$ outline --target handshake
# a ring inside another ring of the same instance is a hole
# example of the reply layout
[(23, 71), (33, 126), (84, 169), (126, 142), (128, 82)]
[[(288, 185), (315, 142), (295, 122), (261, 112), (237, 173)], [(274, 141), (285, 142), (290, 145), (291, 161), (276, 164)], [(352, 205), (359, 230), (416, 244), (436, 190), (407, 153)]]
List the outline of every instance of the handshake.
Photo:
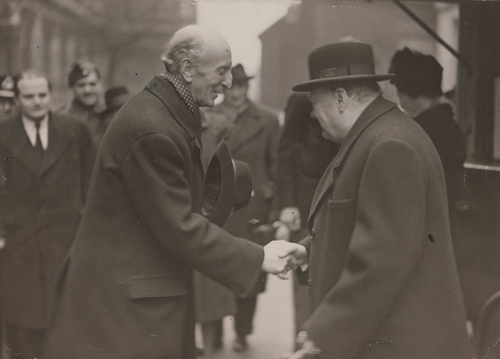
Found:
[(275, 274), (282, 279), (288, 279), (288, 272), (308, 262), (308, 256), (306, 248), (302, 245), (288, 242), (284, 240), (275, 240), (267, 244), (264, 248), (264, 260), (262, 266), (262, 271), (269, 273)]

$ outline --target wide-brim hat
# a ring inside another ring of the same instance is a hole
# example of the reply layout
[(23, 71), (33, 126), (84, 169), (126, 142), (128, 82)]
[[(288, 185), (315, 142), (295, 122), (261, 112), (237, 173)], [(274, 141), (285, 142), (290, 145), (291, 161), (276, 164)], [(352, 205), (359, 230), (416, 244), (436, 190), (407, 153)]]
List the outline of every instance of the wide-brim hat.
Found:
[(221, 141), (214, 151), (205, 172), (204, 189), (201, 213), (213, 223), (222, 227), (233, 210), (237, 210), (247, 205), (251, 197), (252, 191), (252, 184), (250, 168), (248, 164), (242, 161), (232, 160), (227, 146), (225, 142)]
[(380, 81), (388, 80), (396, 76), (393, 74), (375, 74), (373, 54), (372, 47), (367, 44), (356, 42), (344, 42), (325, 45), (313, 50), (308, 57), (308, 63), (310, 80), (294, 86), (292, 89), (298, 92), (304, 92), (336, 82), (345, 81), (363, 81), (361, 80)]
[(247, 76), (247, 75), (242, 64), (237, 64), (231, 69), (231, 73), (233, 78), (232, 82), (235, 83), (242, 82), (246, 82), (254, 77), (252, 76)]

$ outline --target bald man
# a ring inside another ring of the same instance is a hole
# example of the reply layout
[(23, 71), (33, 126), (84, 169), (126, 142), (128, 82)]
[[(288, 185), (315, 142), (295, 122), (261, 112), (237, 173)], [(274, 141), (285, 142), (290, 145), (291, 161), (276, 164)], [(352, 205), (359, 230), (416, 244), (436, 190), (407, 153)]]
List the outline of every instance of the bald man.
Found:
[(224, 87), (231, 85), (231, 51), (226, 41), (215, 31), (197, 26), (189, 26), (178, 31), (167, 44), (162, 59), (166, 70), (154, 78), (118, 112), (103, 138), (92, 176), (87, 203), (74, 244), (60, 272), (56, 288), (53, 322), (46, 345), (46, 358), (56, 359), (99, 358), (154, 358), (187, 359), (195, 358), (192, 270), (196, 270), (238, 293), (245, 294), (251, 290), (261, 269), (271, 273), (283, 273), (292, 261), (287, 255), (297, 250), (298, 245), (285, 242), (273, 242), (264, 248), (246, 240), (232, 236), (207, 220), (200, 213), (202, 202), (202, 170), (200, 138), (201, 126), (199, 106), (212, 106)]

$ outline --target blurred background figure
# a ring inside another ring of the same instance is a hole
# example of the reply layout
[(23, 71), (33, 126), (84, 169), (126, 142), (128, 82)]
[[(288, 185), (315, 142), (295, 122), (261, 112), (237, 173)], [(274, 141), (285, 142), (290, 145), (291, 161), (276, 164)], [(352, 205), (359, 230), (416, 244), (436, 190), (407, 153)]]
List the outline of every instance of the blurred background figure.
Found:
[(433, 56), (410, 50), (406, 48), (395, 53), (391, 61), (389, 72), (396, 74), (396, 78), (391, 81), (396, 87), (401, 106), (405, 112), (417, 122), (429, 136), (437, 150), (443, 165), (446, 180), (448, 200), (450, 215), (450, 223), (453, 237), (456, 237), (457, 217), (456, 203), (460, 198), (463, 185), (464, 169), (463, 165), (466, 157), (466, 148), (465, 139), (457, 123), (454, 119), (454, 114), (451, 105), (441, 100), (443, 93), (441, 87), (443, 68)]
[(92, 140), (86, 127), (79, 122), (50, 112), (51, 98), (51, 87), (48, 78), (38, 70), (25, 70), (15, 77), (14, 90), (20, 113), (14, 117), (0, 123), (0, 158), (9, 160), (0, 160), (0, 172), (4, 181), (0, 180), (0, 221), (6, 243), (0, 260), (2, 316), (6, 325), (6, 346), (16, 358), (41, 358), (49, 307), (56, 275), (72, 244), (84, 205), (94, 158)]
[[(322, 137), (322, 130), (317, 120), (313, 119), (310, 114), (313, 109), (307, 95), (297, 93), (290, 96), (285, 112), (285, 126), (279, 143), (278, 160), (278, 168), (276, 182), (276, 191), (280, 213), (280, 221), (281, 225), (276, 231), (276, 239), (283, 239), (298, 242), (308, 235), (307, 222), (310, 207), (314, 193), (323, 173), (338, 151), (339, 145)], [(309, 294), (307, 288), (294, 281), (294, 295), (295, 329), (297, 334), (301, 326), (309, 316)]]
[(61, 110), (61, 114), (66, 115), (79, 121), (85, 124), (89, 130), (94, 141), (94, 144), (97, 149), (103, 134), (100, 124), (101, 120), (100, 114), (104, 111), (105, 107), (103, 99), (103, 88), (99, 70), (93, 63), (84, 61), (77, 61), (72, 67), (68, 76), (68, 85), (71, 89), (73, 93), (73, 99)]
[(94, 136), (94, 142), (97, 149), (100, 144), (102, 139), (111, 121), (120, 108), (126, 103), (131, 96), (126, 86), (115, 86), (117, 87), (112, 87), (107, 90), (104, 95), (105, 101), (105, 105), (106, 109), (98, 114), (99, 121), (96, 121), (96, 126)]
[(14, 80), (12, 75), (2, 75), (0, 78), (0, 121), (4, 120), (8, 118), (13, 114), (15, 110), (14, 95)]
[[(219, 134), (226, 142), (233, 158), (250, 164), (253, 186), (253, 194), (247, 206), (231, 214), (224, 227), (231, 234), (262, 244), (268, 240), (264, 234), (254, 231), (260, 225), (269, 223), (273, 207), (274, 193), (274, 184), (277, 161), (277, 150), (280, 131), (277, 117), (272, 113), (248, 99), (249, 80), (253, 77), (246, 74), (242, 65), (238, 64), (231, 69), (233, 78), (232, 87), (224, 90), (224, 101), (213, 110), (225, 115), (226, 119), (224, 123), (225, 129)], [(248, 348), (247, 337), (253, 330), (253, 319), (256, 307), (258, 294), (265, 291), (266, 275), (262, 272), (260, 277), (249, 296), (236, 298), (236, 312), (234, 326), (236, 337), (232, 348), (238, 352), (244, 351)]]

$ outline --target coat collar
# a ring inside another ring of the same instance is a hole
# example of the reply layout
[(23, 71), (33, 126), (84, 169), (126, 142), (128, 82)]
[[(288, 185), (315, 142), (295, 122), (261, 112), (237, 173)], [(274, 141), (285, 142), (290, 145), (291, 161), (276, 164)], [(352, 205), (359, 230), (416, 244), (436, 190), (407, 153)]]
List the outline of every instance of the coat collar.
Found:
[(239, 115), (235, 129), (231, 132), (225, 140), (232, 153), (242, 147), (261, 132), (265, 126), (264, 120), (260, 114), (256, 105), (250, 102), (249, 107), (244, 112)]
[(382, 96), (379, 96), (371, 102), (361, 114), (347, 135), (334, 159), (335, 164), (335, 168), (340, 167), (347, 154), (363, 131), (376, 119), (385, 113), (396, 107), (396, 104), (383, 98)]
[(318, 185), (312, 201), (308, 222), (308, 226), (312, 226), (312, 221), (319, 204), (325, 195), (334, 183), (334, 175), (335, 169), (339, 168), (342, 164), (349, 151), (355, 143), (358, 138), (369, 125), (382, 115), (396, 107), (396, 104), (383, 98), (381, 95), (375, 98), (361, 114), (351, 129), (348, 133), (339, 150), (332, 162), (325, 171)]
[(23, 125), (20, 114), (12, 119), (11, 129), (6, 142), (7, 147), (11, 150), (13, 156), (34, 174), (40, 177), (51, 167), (64, 152), (71, 142), (70, 134), (65, 135), (61, 133), (58, 116), (49, 113), (48, 147), (44, 154), (38, 172), (31, 162), (29, 158), (23, 150), (24, 147), (29, 140)]
[(201, 140), (195, 118), (190, 111), (181, 98), (170, 84), (157, 75), (146, 85), (145, 90), (150, 92), (163, 102), (178, 123), (188, 134), (192, 139), (193, 137), (198, 144)]

